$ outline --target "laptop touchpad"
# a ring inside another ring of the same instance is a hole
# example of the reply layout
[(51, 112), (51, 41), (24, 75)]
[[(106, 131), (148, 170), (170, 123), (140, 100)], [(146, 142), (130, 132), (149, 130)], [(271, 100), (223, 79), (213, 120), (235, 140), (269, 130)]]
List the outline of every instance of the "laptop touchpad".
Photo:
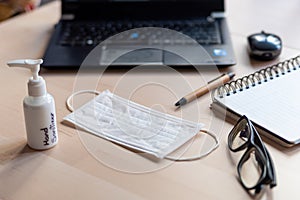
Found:
[(109, 48), (102, 49), (101, 54), (100, 61), (100, 65), (132, 65), (153, 64), (162, 64), (163, 58), (163, 51), (158, 49), (145, 48), (141, 49), (133, 50), (129, 48), (111, 47)]

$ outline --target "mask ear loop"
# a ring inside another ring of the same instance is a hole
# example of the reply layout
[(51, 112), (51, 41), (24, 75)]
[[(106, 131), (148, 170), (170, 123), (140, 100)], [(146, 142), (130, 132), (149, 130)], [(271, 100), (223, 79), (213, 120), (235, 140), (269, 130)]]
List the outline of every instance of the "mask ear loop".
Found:
[(67, 99), (66, 102), (66, 106), (69, 111), (72, 112), (74, 111), (73, 105), (73, 101), (71, 104), (71, 102), (75, 96), (80, 95), (78, 94), (89, 93), (99, 95), (100, 93), (99, 91), (93, 90), (81, 90), (76, 92), (75, 92), (70, 95)]
[(214, 139), (215, 143), (216, 143), (214, 147), (213, 147), (207, 152), (203, 154), (196, 156), (182, 158), (178, 157), (170, 156), (165, 156), (164, 158), (168, 160), (179, 162), (189, 161), (193, 161), (198, 160), (207, 156), (211, 153), (216, 149), (217, 149), (219, 145), (219, 141), (216, 135), (213, 133), (207, 130), (200, 130), (200, 132), (198, 134), (201, 132), (208, 134), (208, 135)]

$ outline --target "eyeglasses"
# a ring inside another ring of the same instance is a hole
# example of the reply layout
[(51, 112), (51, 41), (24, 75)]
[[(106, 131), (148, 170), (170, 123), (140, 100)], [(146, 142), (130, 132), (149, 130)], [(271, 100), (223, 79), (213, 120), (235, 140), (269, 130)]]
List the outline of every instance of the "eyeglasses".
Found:
[(228, 146), (231, 151), (236, 152), (241, 151), (246, 149), (239, 162), (237, 168), (240, 181), (242, 185), (247, 191), (251, 191), (255, 190), (255, 194), (259, 193), (264, 185), (270, 185), (270, 189), (276, 186), (276, 177), (273, 162), (268, 151), (264, 145), (257, 131), (254, 126), (251, 122), (246, 116), (242, 116), (234, 127), (229, 134), (228, 139)]

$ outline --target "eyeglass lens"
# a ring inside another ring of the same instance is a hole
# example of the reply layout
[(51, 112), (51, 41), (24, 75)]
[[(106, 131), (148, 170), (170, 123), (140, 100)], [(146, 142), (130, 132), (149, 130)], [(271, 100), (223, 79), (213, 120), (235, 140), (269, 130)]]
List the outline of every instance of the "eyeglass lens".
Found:
[(243, 145), (248, 141), (250, 133), (250, 128), (246, 121), (242, 121), (237, 128), (232, 139), (231, 147), (232, 149), (236, 149)]
[(262, 163), (263, 163), (262, 159), (256, 149), (252, 148), (251, 150), (246, 153), (241, 161), (241, 166), (239, 170), (240, 179), (247, 188), (251, 188), (256, 186), (259, 182), (261, 179), (263, 171), (263, 167), (264, 167)]

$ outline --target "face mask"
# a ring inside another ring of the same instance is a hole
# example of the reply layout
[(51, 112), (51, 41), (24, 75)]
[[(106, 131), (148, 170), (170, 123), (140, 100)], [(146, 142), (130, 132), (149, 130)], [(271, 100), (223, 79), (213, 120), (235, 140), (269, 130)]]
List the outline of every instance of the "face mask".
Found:
[(204, 125), (200, 123), (196, 123), (185, 120), (157, 111), (151, 109), (120, 97), (106, 90), (87, 103), (63, 119), (91, 133), (103, 138), (133, 149), (148, 153), (160, 158), (166, 158), (166, 156), (185, 143), (198, 133)]

